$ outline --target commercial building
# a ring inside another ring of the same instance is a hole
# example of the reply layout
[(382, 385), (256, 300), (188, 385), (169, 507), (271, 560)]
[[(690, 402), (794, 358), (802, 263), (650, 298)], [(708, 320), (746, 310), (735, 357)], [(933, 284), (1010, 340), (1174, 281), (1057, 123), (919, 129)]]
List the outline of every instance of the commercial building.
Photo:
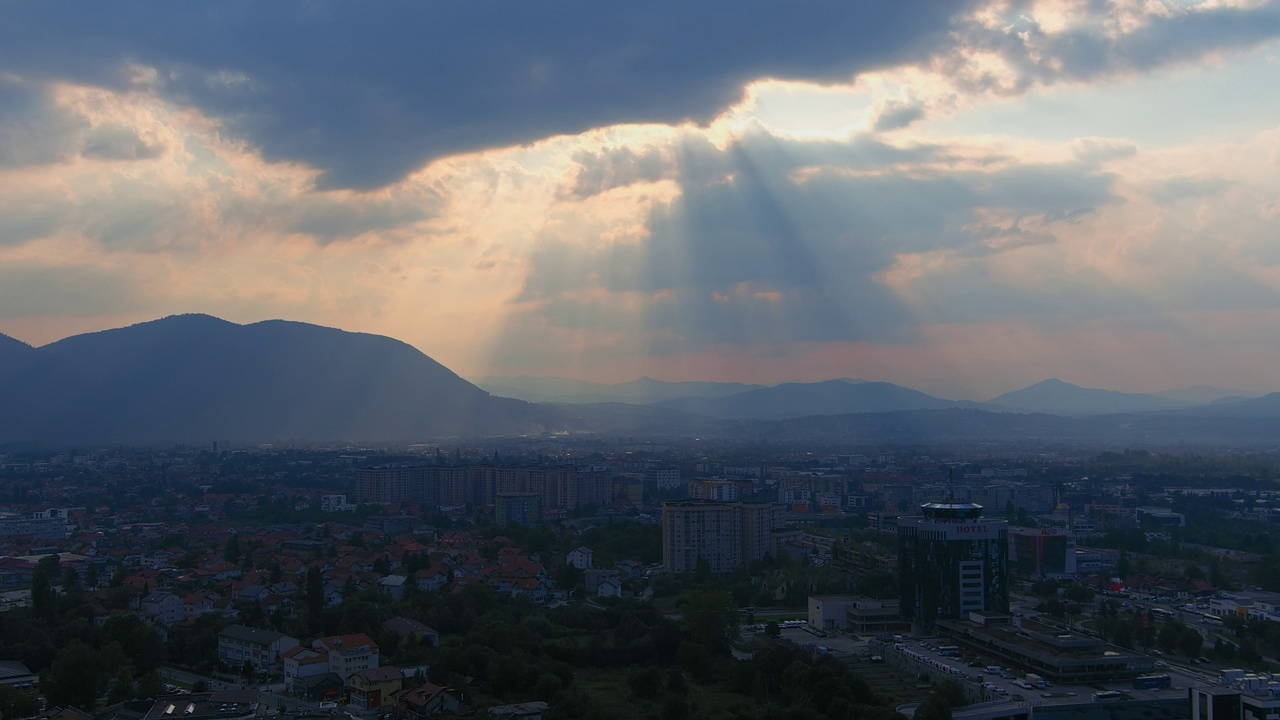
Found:
[(539, 524), (541, 518), (539, 494), (531, 492), (505, 492), (495, 495), (495, 524), (501, 527), (511, 524), (530, 526)]
[(900, 601), (896, 599), (887, 599), (883, 600), (859, 596), (849, 606), (846, 613), (846, 628), (851, 632), (860, 635), (893, 634), (910, 631), (910, 624), (902, 619)]
[(940, 502), (921, 505), (922, 516), (898, 517), (899, 572), (902, 618), (928, 633), (939, 620), (966, 618), (970, 612), (1007, 614), (1009, 607), (1007, 576), (1008, 525), (1004, 520), (982, 518), (983, 507), (974, 503)]
[(1009, 529), (1008, 565), (1010, 569), (1027, 576), (1037, 577), (1074, 576), (1077, 571), (1077, 558), (1075, 536), (1070, 530), (1050, 527), (1042, 528), (1029, 528), (1015, 527)]
[(811, 627), (822, 630), (839, 631), (846, 629), (848, 610), (856, 600), (855, 596), (843, 595), (825, 595), (821, 596), (808, 596), (808, 622)]
[(936, 632), (984, 657), (1000, 659), (1002, 665), (1016, 666), (1050, 679), (1057, 683), (1087, 683), (1127, 678), (1152, 672), (1155, 668), (1154, 659), (1149, 656), (1108, 644), (1103, 640), (1074, 632), (1062, 626), (1045, 624), (1024, 618), (1001, 615), (973, 613), (967, 620), (938, 620), (935, 627)]
[(256, 689), (238, 690), (160, 696), (154, 700), (134, 701), (127, 703), (118, 716), (127, 716), (137, 717), (141, 720), (174, 720), (179, 717), (185, 720), (249, 720), (259, 713), (259, 694)]
[(771, 503), (730, 503), (705, 500), (664, 501), (662, 511), (664, 566), (667, 571), (675, 574), (697, 571), (700, 562), (705, 562), (711, 573), (727, 573), (747, 562), (762, 558), (771, 553), (775, 513)]
[(1191, 720), (1273, 720), (1280, 715), (1280, 681), (1270, 675), (1253, 673), (1238, 669), (1228, 669), (1221, 672), (1218, 686), (1193, 687), (1190, 691)]

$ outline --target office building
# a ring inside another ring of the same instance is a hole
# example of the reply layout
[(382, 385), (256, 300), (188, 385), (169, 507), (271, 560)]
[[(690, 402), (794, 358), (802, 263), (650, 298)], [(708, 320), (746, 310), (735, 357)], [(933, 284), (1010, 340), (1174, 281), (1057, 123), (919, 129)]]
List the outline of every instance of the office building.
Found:
[(922, 515), (898, 517), (899, 572), (902, 617), (923, 631), (932, 632), (937, 620), (966, 618), (970, 613), (1007, 613), (1009, 608), (1007, 577), (1008, 526), (1005, 520), (982, 518), (983, 506), (971, 503), (949, 501), (928, 503), (921, 506)]
[(1016, 527), (1009, 529), (1008, 561), (1010, 569), (1023, 575), (1035, 578), (1073, 576), (1077, 573), (1077, 551), (1074, 534), (1070, 530), (1061, 528), (1026, 528)]

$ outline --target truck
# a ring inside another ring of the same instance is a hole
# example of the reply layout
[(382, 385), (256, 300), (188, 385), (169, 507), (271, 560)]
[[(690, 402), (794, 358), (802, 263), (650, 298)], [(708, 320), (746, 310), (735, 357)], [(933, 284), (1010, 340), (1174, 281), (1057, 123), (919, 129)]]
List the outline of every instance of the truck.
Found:
[(1034, 673), (1027, 673), (1025, 676), (1026, 681), (1038, 689), (1043, 689), (1047, 687), (1047, 684), (1044, 678)]

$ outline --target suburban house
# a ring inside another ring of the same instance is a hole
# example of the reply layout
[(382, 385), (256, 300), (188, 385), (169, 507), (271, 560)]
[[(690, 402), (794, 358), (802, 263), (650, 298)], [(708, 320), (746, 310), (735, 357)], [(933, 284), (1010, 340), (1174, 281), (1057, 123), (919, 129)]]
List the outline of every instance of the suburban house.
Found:
[(587, 570), (593, 567), (592, 561), (593, 551), (585, 547), (578, 547), (567, 554), (565, 563), (580, 570)]
[(140, 604), (143, 615), (164, 626), (170, 626), (186, 620), (186, 607), (181, 597), (166, 591), (154, 591), (143, 597)]
[(407, 576), (393, 574), (381, 578), (378, 582), (379, 590), (390, 597), (394, 600), (401, 600), (404, 596), (405, 587), (408, 580)]
[(463, 714), (464, 705), (454, 690), (427, 682), (417, 688), (404, 692), (396, 700), (396, 716), (404, 720), (425, 720), (442, 714)]
[(374, 710), (392, 702), (393, 695), (402, 689), (404, 678), (400, 671), (393, 667), (374, 667), (355, 673), (346, 682), (350, 704), (364, 710)]
[(300, 644), (298, 639), (276, 632), (254, 628), (236, 624), (223, 629), (218, 635), (218, 660), (228, 667), (238, 670), (248, 661), (256, 673), (269, 674), (276, 666), (279, 659), (284, 653)]
[(381, 624), (383, 629), (393, 633), (403, 641), (412, 636), (419, 642), (434, 646), (439, 645), (439, 633), (428, 626), (416, 620), (402, 617), (396, 617)]

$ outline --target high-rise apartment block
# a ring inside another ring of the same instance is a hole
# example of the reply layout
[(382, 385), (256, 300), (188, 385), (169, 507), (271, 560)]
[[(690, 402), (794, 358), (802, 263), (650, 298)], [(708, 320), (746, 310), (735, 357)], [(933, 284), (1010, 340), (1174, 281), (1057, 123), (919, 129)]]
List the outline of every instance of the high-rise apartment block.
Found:
[(541, 519), (539, 494), (531, 492), (502, 492), (496, 494), (494, 512), (495, 525), (501, 527), (511, 524), (530, 526), (538, 525)]
[(771, 535), (774, 523), (774, 506), (769, 503), (720, 502), (703, 500), (664, 501), (662, 510), (664, 566), (668, 572), (681, 573), (696, 571), (700, 562), (705, 561), (712, 573), (726, 573), (746, 563), (771, 554)]
[(439, 466), (379, 467), (356, 470), (356, 496), (361, 503), (383, 503), (412, 502), (434, 506), (491, 505), (499, 493), (536, 493), (542, 508), (563, 508), (571, 510), (589, 504), (603, 504), (613, 499), (613, 473), (606, 467), (554, 468), (537, 467), (519, 468), (472, 466), (453, 467)]
[(902, 516), (898, 517), (899, 571), (902, 617), (924, 632), (931, 632), (937, 620), (966, 618), (970, 612), (1005, 614), (1009, 609), (1007, 578), (1008, 523), (1004, 520), (982, 518), (982, 506), (971, 503), (948, 501), (921, 505), (922, 516)]

